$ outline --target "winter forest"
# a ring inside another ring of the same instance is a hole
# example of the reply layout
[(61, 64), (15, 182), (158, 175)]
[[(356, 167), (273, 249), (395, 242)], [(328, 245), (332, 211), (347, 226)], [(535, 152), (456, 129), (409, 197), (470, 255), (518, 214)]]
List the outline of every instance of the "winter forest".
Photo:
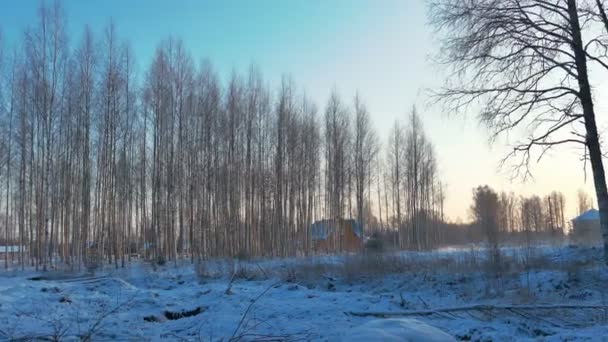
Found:
[[(277, 90), (268, 88), (261, 72), (253, 66), (243, 74), (236, 72), (223, 84), (209, 60), (195, 61), (179, 39), (171, 38), (160, 42), (152, 62), (141, 75), (134, 75), (135, 57), (128, 44), (120, 40), (112, 23), (97, 36), (87, 27), (73, 45), (65, 30), (64, 11), (57, 2), (39, 9), (39, 23), (26, 31), (19, 47), (4, 53), (3, 72), (7, 75), (3, 94), (7, 107), (2, 114), (2, 174), (5, 241), (29, 248), (18, 256), (44, 268), (58, 255), (61, 262), (79, 264), (91, 258), (102, 258), (121, 266), (133, 252), (168, 260), (185, 257), (198, 259), (216, 256), (284, 256), (310, 254), (309, 227), (318, 218), (356, 218), (367, 227), (399, 227), (399, 247), (421, 249), (438, 244), (443, 200), (444, 195), (432, 144), (425, 136), (422, 122), (415, 109), (396, 124), (388, 142), (379, 141), (363, 98), (342, 99), (335, 89), (326, 105), (313, 104), (288, 76)], [(376, 202), (379, 209), (370, 208)]]
[[(23, 323), (0, 313), (0, 340), (77, 339), (83, 340), (336, 341), (383, 341), (373, 331), (387, 331), (398, 340), (451, 340), (593, 339), (607, 333), (605, 291), (608, 238), (608, 195), (603, 166), (601, 108), (592, 101), (601, 96), (594, 79), (608, 68), (608, 18), (603, 1), (561, 0), (555, 4), (539, 0), (428, 0), (428, 24), (439, 38), (436, 62), (447, 69), (445, 86), (428, 90), (431, 106), (403, 103), (407, 109), (385, 133), (376, 128), (377, 114), (362, 92), (344, 94), (338, 85), (327, 88), (328, 101), (318, 104), (286, 69), (278, 85), (268, 80), (258, 65), (222, 75), (209, 58), (195, 54), (179, 36), (158, 37), (152, 60), (139, 60), (128, 36), (121, 34), (111, 17), (103, 28), (89, 26), (68, 30), (70, 7), (59, 0), (38, 2), (35, 22), (24, 23), (20, 36), (7, 41), (0, 26), (0, 262), (0, 297)], [(524, 126), (528, 135), (511, 145), (503, 163), (512, 166), (514, 176), (529, 179), (531, 165), (565, 143), (582, 147), (581, 169), (592, 176), (594, 192), (563, 193), (560, 184), (545, 192), (531, 195), (480, 183), (467, 194), (452, 193), (446, 176), (450, 171), (439, 157), (424, 115), (428, 110), (456, 116), (472, 111), (493, 140)], [(464, 222), (446, 216), (446, 201), (453, 196), (471, 202)], [(70, 324), (33, 312), (35, 297), (42, 296)], [(27, 305), (12, 294), (17, 281), (32, 291)], [(219, 325), (211, 326), (197, 315), (212, 315)], [(124, 314), (126, 325), (120, 324), (117, 315)], [(566, 208), (576, 206), (576, 218)], [(287, 302), (300, 309), (281, 308)], [(526, 322), (541, 322), (536, 330)], [(202, 303), (190, 311), (192, 301)], [(158, 324), (149, 330), (142, 324)]]

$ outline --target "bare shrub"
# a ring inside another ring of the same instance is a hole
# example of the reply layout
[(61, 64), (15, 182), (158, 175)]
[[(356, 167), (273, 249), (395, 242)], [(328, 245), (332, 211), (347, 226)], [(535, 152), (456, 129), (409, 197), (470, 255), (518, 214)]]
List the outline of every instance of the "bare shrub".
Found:
[(210, 275), (209, 270), (205, 262), (199, 261), (197, 261), (194, 266), (195, 273), (199, 281), (204, 281), (205, 279), (210, 278)]
[(252, 280), (259, 278), (261, 278), (259, 272), (255, 270), (253, 270), (247, 267), (247, 266), (240, 263), (237, 263), (233, 274), (235, 279), (239, 279)]
[(528, 283), (527, 286), (522, 286), (518, 288), (516, 293), (517, 297), (516, 297), (519, 303), (532, 303), (536, 302), (537, 298), (536, 294), (531, 289)]
[(284, 281), (289, 282), (294, 282), (298, 279), (297, 278), (296, 272), (294, 267), (288, 267), (282, 277)]
[(479, 255), (478, 251), (473, 248), (470, 248), (469, 251), (464, 254), (462, 260), (462, 265), (466, 267), (468, 269), (479, 269), (481, 259)]
[(597, 265), (585, 259), (584, 261), (568, 260), (561, 262), (547, 253), (527, 253), (522, 249), (511, 251), (501, 249), (492, 251), (472, 248), (468, 251), (455, 254), (427, 253), (367, 253), (308, 259), (289, 260), (279, 265), (266, 265), (264, 270), (258, 262), (240, 262), (233, 258), (218, 264), (196, 264), (196, 272), (199, 279), (225, 277), (247, 280), (277, 278), (286, 282), (294, 282), (314, 286), (319, 279), (338, 278), (350, 281), (367, 277), (380, 277), (385, 275), (411, 273), (426, 277), (441, 272), (465, 275), (478, 275), (487, 280), (487, 292), (492, 295), (501, 294), (503, 286), (510, 277), (519, 276), (523, 271), (546, 270), (566, 271)]
[(244, 249), (240, 249), (237, 254), (236, 256), (237, 260), (241, 261), (245, 261), (250, 259), (250, 256), (248, 252)]
[(160, 255), (155, 259), (155, 263), (159, 266), (164, 266), (166, 264), (166, 260), (164, 256)]
[(215, 279), (223, 277), (228, 277), (235, 278), (239, 279), (246, 278), (247, 273), (239, 264), (235, 263), (233, 259), (229, 259), (225, 261), (197, 261), (194, 266), (194, 270), (197, 276), (197, 279), (202, 282), (207, 279)]
[(80, 334), (80, 340), (87, 342), (95, 340), (96, 335), (97, 335), (105, 328), (106, 320), (114, 316), (118, 313), (131, 306), (134, 301), (134, 297), (130, 298), (125, 300), (118, 300), (114, 306), (110, 306), (100, 305), (95, 309), (97, 316), (89, 324)]
[(396, 255), (378, 254), (365, 254), (363, 255), (358, 255), (346, 258), (344, 261), (341, 271), (341, 275), (347, 279), (352, 280), (360, 277), (390, 274), (395, 273), (401, 273), (412, 269), (411, 264), (404, 258)]
[(490, 276), (499, 277), (503, 274), (505, 266), (504, 263), (504, 258), (500, 250), (497, 245), (492, 244), (487, 250), (488, 254), (488, 257), (486, 261), (486, 269)]
[(101, 268), (103, 262), (102, 257), (98, 251), (97, 250), (93, 250), (86, 254), (86, 255), (84, 259), (84, 265), (87, 272), (94, 274), (97, 270)]
[(331, 273), (329, 264), (322, 262), (310, 261), (312, 262), (302, 264), (292, 265), (283, 269), (283, 270), (279, 275), (281, 279), (287, 282), (305, 282), (303, 283), (311, 282), (318, 279)]
[(375, 253), (366, 253), (354, 255), (344, 256), (336, 262), (330, 262), (323, 260), (291, 265), (285, 268), (279, 275), (282, 280), (290, 282), (304, 282), (317, 280), (324, 277), (340, 277), (348, 281), (369, 277), (377, 277), (392, 274), (415, 273), (430, 274), (443, 271), (450, 272), (470, 273), (479, 271), (486, 259), (473, 254), (460, 258), (449, 256), (433, 256), (421, 258), (397, 254)]
[[(545, 255), (534, 254), (526, 260), (528, 270), (529, 269), (531, 270), (535, 269), (538, 270), (543, 270), (552, 269), (558, 266), (551, 258)], [(521, 266), (518, 269), (519, 272), (521, 270)]]
[(365, 245), (365, 251), (368, 253), (379, 253), (384, 252), (385, 248), (384, 245), (384, 241), (378, 236), (374, 236), (368, 240)]

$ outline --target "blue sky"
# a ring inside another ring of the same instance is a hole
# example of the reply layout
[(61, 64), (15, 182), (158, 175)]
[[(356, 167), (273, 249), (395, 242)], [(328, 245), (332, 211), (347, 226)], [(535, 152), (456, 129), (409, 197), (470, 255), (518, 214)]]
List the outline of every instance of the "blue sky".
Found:
[[(129, 41), (135, 53), (140, 73), (144, 72), (158, 43), (171, 35), (182, 39), (196, 60), (208, 57), (223, 78), (228, 77), (233, 70), (245, 71), (252, 62), (261, 69), (267, 81), (272, 85), (278, 84), (283, 74), (292, 76), (297, 86), (316, 102), (321, 109), (333, 88), (348, 102), (358, 91), (367, 104), (384, 143), (389, 129), (396, 118), (403, 119), (415, 104), (421, 112), (426, 130), (436, 147), (442, 175), (448, 184), (447, 213), (449, 217), (467, 220), (472, 188), (480, 184), (489, 184), (497, 189), (526, 194), (536, 193), (543, 194), (554, 189), (563, 191), (569, 200), (569, 216), (574, 210), (576, 189), (583, 188), (592, 193), (592, 185), (589, 176), (586, 183), (575, 150), (559, 150), (535, 168), (535, 182), (511, 182), (508, 173), (498, 171), (498, 162), (506, 151), (503, 140), (489, 147), (486, 132), (475, 122), (475, 112), (464, 118), (449, 117), (428, 104), (426, 89), (440, 84), (441, 74), (428, 57), (437, 50), (434, 38), (426, 23), (425, 0), (334, 0), (330, 1), (314, 0), (203, 1), (191, 0), (170, 1), (166, 0), (113, 0), (97, 1), (63, 0), (62, 4), (68, 20), (68, 32), (71, 42), (79, 41), (85, 24), (89, 24), (98, 37), (112, 17), (121, 39)], [(24, 27), (36, 23), (37, 0), (0, 2), (0, 27), (9, 43), (21, 38)]]

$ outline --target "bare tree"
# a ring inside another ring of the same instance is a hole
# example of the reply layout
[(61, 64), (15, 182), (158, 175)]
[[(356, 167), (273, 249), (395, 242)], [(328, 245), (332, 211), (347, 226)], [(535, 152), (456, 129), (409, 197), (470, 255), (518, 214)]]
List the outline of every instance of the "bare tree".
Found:
[[(12, 141), (11, 137), (12, 131), (12, 121), (15, 104), (14, 78), (16, 73), (15, 66), (16, 60), (13, 60), (13, 65), (10, 78), (13, 79), (9, 82), (10, 86), (7, 92), (10, 92), (8, 103), (8, 107), (5, 103), (4, 96), (5, 81), (3, 65), (4, 61), (3, 50), (2, 32), (0, 30), (0, 118), (4, 119), (8, 113), (9, 120), (8, 127), (2, 134), (2, 141), (3, 149), (7, 149), (6, 158), (7, 171), (6, 182), (6, 205), (4, 228), (4, 242), (7, 247), (10, 243), (11, 239), (9, 225), (9, 196), (10, 188), (11, 154)], [(9, 257), (9, 253), (5, 253), (5, 269), (8, 269)]]
[(48, 257), (53, 253), (52, 241), (53, 229), (51, 218), (51, 189), (50, 182), (53, 160), (51, 153), (55, 135), (55, 128), (57, 112), (60, 107), (63, 70), (65, 64), (67, 39), (64, 26), (63, 11), (57, 0), (51, 6), (41, 5), (38, 11), (38, 25), (35, 29), (27, 30), (25, 34), (25, 47), (30, 73), (29, 78), (32, 83), (30, 95), (35, 109), (34, 124), (36, 147), (32, 154), (35, 177), (35, 221), (37, 245), (35, 249), (37, 258), (36, 266), (41, 265), (45, 270), (52, 259)]
[(514, 146), (508, 157), (518, 157), (514, 172), (529, 175), (528, 165), (532, 158), (539, 159), (550, 149), (565, 144), (577, 144), (587, 150), (592, 169), (605, 248), (605, 262), (608, 262), (608, 196), (588, 69), (589, 62), (605, 63), (605, 54), (594, 54), (596, 38), (584, 40), (584, 35), (594, 29), (586, 1), (562, 0), (551, 3), (539, 0), (469, 0), (465, 1), (447, 0), (435, 0), (430, 3), (429, 11), (432, 23), (443, 40), (439, 60), (452, 69), (445, 88), (437, 93), (452, 111), (460, 112), (475, 104), (481, 104), (480, 120), (487, 125), (494, 137), (517, 127), (529, 127), (530, 137)]
[(75, 220), (79, 223), (74, 234), (74, 241), (77, 258), (77, 262), (81, 262), (81, 258), (87, 259), (87, 245), (90, 240), (91, 198), (91, 146), (91, 122), (93, 114), (95, 88), (97, 55), (94, 48), (95, 44), (91, 30), (87, 27), (84, 31), (80, 44), (74, 56), (77, 67), (76, 76), (77, 89), (76, 110), (77, 121), (76, 138), (79, 174), (74, 176), (78, 181), (80, 194), (74, 197), (80, 200), (76, 203), (75, 212), (80, 212), (80, 216)]
[(517, 204), (517, 200), (514, 194), (512, 193), (501, 192), (499, 196), (499, 229), (501, 233), (510, 233), (515, 231), (517, 224), (516, 214)]
[(471, 210), (474, 220), (486, 237), (488, 245), (489, 260), (495, 271), (500, 264), (500, 255), (498, 229), (498, 212), (499, 208), (498, 196), (494, 190), (487, 186), (479, 186), (473, 190), (473, 203)]
[(546, 230), (553, 236), (564, 232), (565, 226), (564, 210), (565, 204), (565, 199), (562, 193), (554, 191), (549, 194), (545, 196), (543, 200), (545, 209), (544, 211), (546, 216), (545, 219)]
[(355, 115), (354, 124), (354, 164), (353, 168), (355, 181), (355, 191), (356, 201), (357, 219), (360, 224), (364, 225), (367, 219), (364, 215), (364, 205), (366, 196), (370, 190), (370, 182), (372, 175), (372, 164), (378, 149), (377, 142), (377, 138), (374, 130), (372, 129), (368, 111), (357, 94), (354, 101), (354, 111)]
[[(349, 116), (347, 110), (342, 103), (336, 91), (333, 91), (328, 101), (325, 112), (325, 174), (326, 196), (326, 208), (328, 217), (334, 220), (343, 219), (346, 212), (347, 196), (346, 192), (348, 185), (347, 170), (350, 136), (350, 127)], [(337, 241), (337, 249), (340, 250), (341, 246), (341, 241)]]
[[(403, 248), (407, 243), (407, 233), (405, 230), (402, 214), (402, 202), (403, 180), (405, 177), (405, 138), (403, 130), (399, 122), (395, 122), (391, 130), (387, 147), (387, 163), (389, 170), (388, 172), (391, 186), (391, 204), (394, 221), (394, 225), (397, 229), (399, 233), (399, 246)], [(388, 202), (384, 205), (388, 208)]]
[(580, 188), (577, 192), (577, 209), (578, 215), (580, 215), (592, 208), (592, 202), (591, 198), (588, 193), (581, 189)]

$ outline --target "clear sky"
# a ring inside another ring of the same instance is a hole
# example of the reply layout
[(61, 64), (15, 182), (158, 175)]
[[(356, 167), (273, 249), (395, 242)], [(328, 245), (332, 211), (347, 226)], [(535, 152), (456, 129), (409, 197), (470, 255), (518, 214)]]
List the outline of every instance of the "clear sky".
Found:
[[(489, 146), (487, 132), (476, 123), (474, 111), (465, 117), (449, 117), (437, 108), (429, 105), (426, 89), (440, 84), (441, 73), (428, 58), (436, 51), (436, 44), (430, 28), (426, 24), (425, 0), (291, 0), (221, 1), (185, 0), (111, 0), (97, 1), (63, 0), (62, 4), (68, 20), (68, 32), (72, 42), (79, 40), (85, 24), (89, 24), (98, 35), (112, 17), (121, 38), (131, 42), (141, 73), (145, 70), (158, 43), (171, 35), (182, 39), (196, 60), (208, 57), (224, 78), (233, 70), (244, 71), (254, 62), (271, 85), (277, 84), (283, 74), (290, 74), (298, 86), (322, 108), (332, 89), (336, 88), (344, 99), (350, 99), (358, 91), (367, 104), (382, 141), (386, 142), (387, 132), (396, 118), (403, 119), (415, 104), (423, 119), (426, 132), (435, 145), (442, 178), (448, 183), (446, 210), (450, 218), (468, 220), (472, 188), (477, 185), (488, 184), (499, 190), (512, 191), (527, 195), (534, 193), (541, 195), (558, 189), (567, 196), (568, 217), (574, 214), (576, 190), (582, 188), (593, 194), (591, 174), (588, 173), (586, 182), (577, 150), (571, 149), (558, 149), (533, 168), (535, 179), (524, 183), (519, 180), (512, 182), (507, 172), (498, 170), (499, 161), (506, 151), (505, 140)], [(9, 42), (20, 38), (24, 28), (36, 22), (37, 0), (0, 1), (0, 28)], [(608, 109), (608, 105), (600, 99), (598, 105), (601, 129), (606, 128), (606, 122), (601, 117)], [(598, 87), (604, 88), (604, 79), (596, 80)]]

